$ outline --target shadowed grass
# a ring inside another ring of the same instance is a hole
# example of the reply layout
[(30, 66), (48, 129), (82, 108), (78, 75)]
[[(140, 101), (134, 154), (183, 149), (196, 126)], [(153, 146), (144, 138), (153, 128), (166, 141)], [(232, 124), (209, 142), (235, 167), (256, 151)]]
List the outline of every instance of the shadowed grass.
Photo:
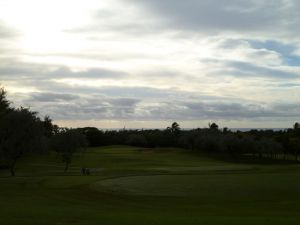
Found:
[[(0, 171), (0, 224), (11, 225), (94, 225), (98, 224), (111, 225), (146, 225), (153, 224), (162, 225), (166, 224), (175, 225), (216, 224), (220, 225), (251, 224), (300, 224), (300, 166), (296, 164), (271, 164), (265, 165), (253, 163), (237, 163), (201, 156), (196, 156), (178, 149), (161, 149), (147, 150), (125, 146), (110, 146), (106, 147), (89, 149), (85, 154), (76, 155), (68, 173), (63, 172), (64, 165), (60, 163), (55, 154), (36, 156), (30, 156), (17, 164), (16, 177), (8, 177), (9, 173), (5, 171)], [(91, 176), (80, 176), (80, 170), (82, 166), (91, 168)]]

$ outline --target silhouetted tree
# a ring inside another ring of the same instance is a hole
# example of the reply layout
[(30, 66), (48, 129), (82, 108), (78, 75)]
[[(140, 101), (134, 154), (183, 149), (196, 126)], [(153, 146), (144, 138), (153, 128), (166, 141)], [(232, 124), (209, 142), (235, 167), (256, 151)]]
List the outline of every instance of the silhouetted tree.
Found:
[(51, 145), (53, 149), (54, 150), (60, 154), (62, 158), (62, 160), (65, 164), (65, 170), (64, 168), (65, 173), (67, 171), (72, 160), (73, 154), (81, 150), (84, 150), (87, 145), (87, 141), (85, 135), (84, 135), (76, 130), (72, 129), (68, 130), (65, 130), (53, 136), (51, 141)]
[(45, 116), (43, 122), (44, 132), (45, 136), (49, 138), (54, 135), (56, 131), (55, 132), (56, 127), (55, 126), (52, 122), (52, 120), (49, 116)]
[(126, 143), (126, 144), (134, 146), (138, 146), (145, 147), (147, 146), (147, 141), (145, 137), (141, 134), (131, 134), (133, 135), (129, 135), (128, 139)]
[(236, 156), (239, 154), (242, 154), (243, 152), (242, 146), (241, 139), (236, 136), (236, 135), (229, 134), (224, 136), (223, 135), (222, 142), (222, 150), (226, 153), (230, 154), (230, 155), (235, 157)]
[(102, 146), (108, 144), (107, 141), (104, 136), (105, 136), (103, 132), (97, 128), (93, 127), (85, 127), (83, 128), (77, 128), (78, 131), (86, 136), (89, 146), (94, 147), (98, 146)]
[(219, 126), (215, 123), (214, 122), (210, 124), (209, 122), (209, 129), (213, 130), (214, 131), (218, 131)]
[(12, 176), (16, 175), (15, 174), (15, 165), (18, 159), (23, 156), (29, 153), (42, 151), (43, 147), (43, 126), (41, 120), (37, 117), (35, 112), (31, 112), (29, 109), (22, 108), (18, 109), (13, 109), (1, 116), (0, 123), (0, 156), (5, 163), (8, 164)]
[(220, 152), (221, 150), (221, 146), (220, 139), (218, 136), (212, 135), (206, 135), (204, 136), (198, 136), (196, 140), (195, 141), (195, 146), (198, 151), (206, 152), (209, 153), (213, 153)]
[(298, 155), (300, 151), (300, 139), (298, 138), (290, 138), (289, 142), (290, 144), (290, 148), (293, 155), (294, 153), (295, 159), (297, 162), (298, 160)]
[(230, 132), (228, 128), (226, 127), (224, 127), (223, 130), (223, 134), (226, 134)]
[(180, 131), (181, 128), (180, 127), (178, 123), (177, 122), (173, 122), (171, 126), (172, 127), (167, 127), (167, 131), (168, 130), (172, 133), (178, 135)]
[(6, 98), (6, 90), (5, 92), (4, 88), (0, 88), (0, 119), (2, 115), (3, 117), (3, 114), (9, 110), (10, 103), (9, 102)]

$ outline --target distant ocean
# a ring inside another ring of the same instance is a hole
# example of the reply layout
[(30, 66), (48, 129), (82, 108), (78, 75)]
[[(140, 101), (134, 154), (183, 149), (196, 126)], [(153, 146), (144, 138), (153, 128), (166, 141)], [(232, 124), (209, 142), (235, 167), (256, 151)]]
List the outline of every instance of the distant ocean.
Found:
[[(247, 132), (245, 131), (256, 130), (271, 130), (276, 131), (285, 130), (289, 128), (228, 128), (228, 130), (230, 130), (234, 132), (238, 131)], [(126, 130), (152, 130), (156, 129), (160, 130), (164, 130), (166, 128), (98, 128), (101, 130), (116, 131), (125, 129)], [(182, 128), (180, 129), (189, 131), (187, 130), (198, 129), (196, 128)], [(206, 128), (204, 127), (198, 127), (201, 128)], [(224, 128), (220, 128), (221, 130)]]
[(234, 131), (238, 131), (238, 130), (243, 132), (253, 130), (271, 130), (276, 131), (285, 130), (289, 128), (228, 128), (229, 130)]

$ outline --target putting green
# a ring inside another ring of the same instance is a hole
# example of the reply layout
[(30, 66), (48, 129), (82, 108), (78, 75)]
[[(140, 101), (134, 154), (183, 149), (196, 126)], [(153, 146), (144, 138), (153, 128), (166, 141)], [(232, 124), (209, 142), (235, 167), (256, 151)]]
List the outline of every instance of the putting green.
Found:
[[(128, 195), (159, 196), (188, 197), (199, 198), (210, 202), (216, 200), (221, 201), (270, 201), (283, 201), (287, 199), (292, 200), (291, 196), (295, 195), (298, 196), (300, 187), (300, 179), (298, 175), (292, 173), (287, 175), (268, 173), (242, 173), (230, 174), (224, 173), (222, 174), (199, 174), (161, 175), (132, 176), (109, 179), (99, 181), (91, 185), (92, 189), (102, 192), (107, 192), (115, 194)], [(287, 183), (293, 184), (293, 189), (291, 190)]]

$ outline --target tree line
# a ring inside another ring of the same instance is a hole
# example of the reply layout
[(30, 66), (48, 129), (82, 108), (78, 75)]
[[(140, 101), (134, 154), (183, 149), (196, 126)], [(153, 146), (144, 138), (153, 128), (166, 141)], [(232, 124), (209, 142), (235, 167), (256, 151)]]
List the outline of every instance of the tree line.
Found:
[(232, 131), (227, 128), (220, 129), (216, 123), (212, 123), (206, 128), (200, 128), (188, 130), (182, 130), (176, 121), (170, 126), (163, 130), (157, 129), (153, 129), (127, 130), (125, 129), (109, 131), (103, 131), (93, 127), (78, 128), (78, 130), (86, 136), (90, 146), (95, 147), (116, 144), (125, 144), (135, 146), (152, 148), (163, 147), (178, 147), (197, 152), (220, 154), (226, 154), (235, 157), (242, 155), (249, 155), (260, 158), (264, 157), (287, 160), (288, 156), (292, 156), (297, 162), (300, 151), (300, 127), (299, 123), (295, 123), (293, 127), (288, 129), (275, 131), (271, 129), (267, 130), (259, 130), (255, 129), (247, 131)]
[(34, 112), (27, 108), (22, 107), (18, 108), (12, 107), (10, 102), (6, 99), (6, 93), (4, 89), (0, 87), (0, 168), (9, 170), (12, 176), (15, 176), (15, 166), (18, 160), (23, 157), (30, 154), (45, 154), (50, 150), (56, 151), (60, 156), (65, 165), (65, 172), (67, 170), (72, 158), (73, 154), (77, 151), (84, 149), (87, 144), (85, 135), (74, 129), (60, 128), (52, 123), (52, 121), (48, 115), (43, 119), (39, 118), (37, 112)]
[(240, 131), (234, 132), (226, 128), (220, 129), (216, 123), (212, 123), (206, 128), (200, 128), (189, 130), (182, 130), (177, 122), (172, 123), (171, 126), (164, 129), (108, 130), (104, 131), (94, 127), (88, 127), (72, 129), (66, 128), (62, 128), (54, 124), (48, 115), (42, 119), (34, 112), (27, 108), (22, 107), (18, 108), (13, 107), (6, 97), (6, 93), (4, 89), (0, 87), (0, 169), (8, 169), (13, 177), (15, 174), (15, 165), (19, 159), (29, 154), (45, 154), (50, 151), (55, 151), (65, 165), (64, 171), (67, 171), (73, 156), (76, 152), (85, 150), (87, 146), (94, 147), (109, 145), (129, 145), (141, 147), (155, 148), (162, 147), (178, 147), (195, 152), (201, 152), (209, 154), (223, 154), (235, 157), (242, 155), (250, 155), (261, 158), (263, 157), (288, 159), (288, 156), (293, 156), (294, 160), (298, 161), (298, 156), (300, 152), (300, 123), (295, 123), (293, 127), (288, 129), (276, 131), (272, 130), (252, 130), (244, 132)]

